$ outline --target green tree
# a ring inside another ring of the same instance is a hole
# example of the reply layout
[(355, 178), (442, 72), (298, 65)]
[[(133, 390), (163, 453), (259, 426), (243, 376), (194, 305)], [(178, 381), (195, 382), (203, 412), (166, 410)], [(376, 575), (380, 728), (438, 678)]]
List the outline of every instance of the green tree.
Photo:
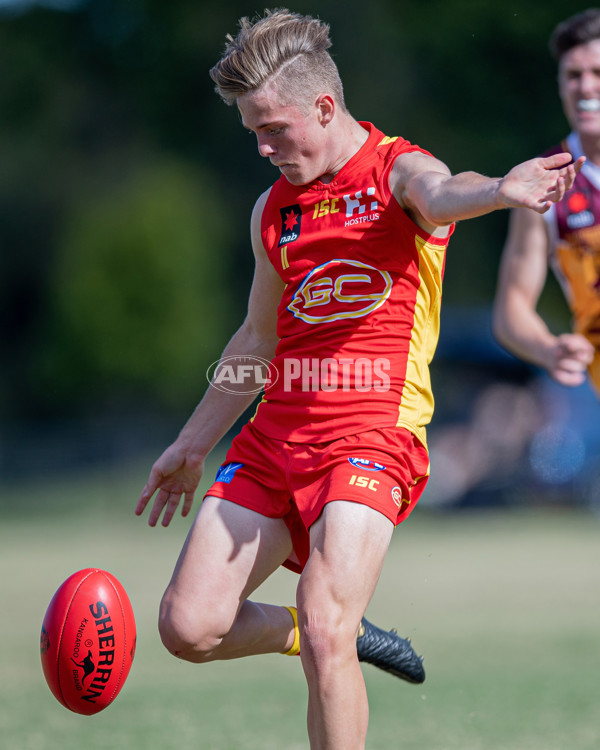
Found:
[(227, 284), (229, 232), (227, 218), (213, 191), (214, 182), (206, 171), (200, 174), (173, 160), (155, 160), (98, 195), (89, 196), (71, 209), (58, 250), (54, 277), (52, 313), (40, 369), (40, 383), (63, 410), (68, 403), (81, 409), (87, 401), (92, 408), (105, 400), (139, 406), (158, 405), (185, 408), (198, 399), (206, 385), (203, 372), (218, 355), (231, 330)]

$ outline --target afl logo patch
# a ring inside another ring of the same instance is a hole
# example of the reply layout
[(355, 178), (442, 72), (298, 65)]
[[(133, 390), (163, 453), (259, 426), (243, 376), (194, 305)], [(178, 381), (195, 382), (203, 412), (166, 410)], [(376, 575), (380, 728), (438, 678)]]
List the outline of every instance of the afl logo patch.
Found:
[(232, 481), (238, 469), (242, 468), (244, 464), (237, 462), (233, 462), (228, 464), (223, 465), (218, 469), (217, 474), (215, 478), (215, 482), (220, 482), (228, 484)]
[(347, 460), (355, 467), (367, 471), (381, 471), (386, 469), (386, 467), (379, 463), (366, 459), (352, 457)]
[(299, 203), (280, 209), (282, 225), (280, 239), (278, 243), (278, 247), (289, 244), (295, 241), (299, 238), (301, 231), (302, 214)]
[(334, 259), (315, 268), (305, 276), (288, 306), (288, 310), (306, 323), (315, 324), (350, 318), (363, 317), (383, 305), (390, 295), (393, 283), (389, 273), (358, 261), (342, 259)]

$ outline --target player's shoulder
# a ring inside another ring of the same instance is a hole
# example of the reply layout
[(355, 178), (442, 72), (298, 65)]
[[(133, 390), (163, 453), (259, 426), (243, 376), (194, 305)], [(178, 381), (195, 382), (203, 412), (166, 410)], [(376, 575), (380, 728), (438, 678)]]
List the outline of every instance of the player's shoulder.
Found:
[(256, 201), (254, 207), (254, 212), (262, 212), (267, 202), (273, 188), (273, 186), (271, 186), (261, 194)]
[(255, 254), (265, 250), (264, 249), (261, 238), (262, 228), (262, 221), (265, 208), (267, 202), (272, 188), (270, 187), (261, 194), (255, 203), (251, 217), (251, 235), (252, 243)]
[(380, 137), (376, 145), (376, 149), (380, 156), (393, 165), (395, 169), (402, 168), (411, 170), (416, 169), (425, 169), (429, 168), (436, 163), (441, 164), (440, 160), (435, 157), (433, 153), (419, 145), (401, 136), (388, 136), (378, 132)]
[(390, 186), (395, 195), (401, 194), (408, 181), (422, 173), (431, 172), (435, 172), (450, 176), (450, 170), (445, 163), (438, 159), (428, 152), (420, 150), (415, 150), (399, 153), (394, 160), (390, 175)]
[(253, 208), (252, 215), (252, 224), (260, 226), (261, 221), (264, 210), (267, 203), (272, 190), (273, 186), (271, 186), (260, 195), (256, 201)]
[(400, 154), (418, 152), (425, 154), (433, 155), (421, 145), (412, 141), (409, 133), (407, 137), (393, 132), (390, 134), (386, 133), (370, 123), (365, 123), (361, 122), (361, 124), (370, 126), (370, 134), (374, 148), (381, 153), (388, 153), (392, 156), (396, 156)]

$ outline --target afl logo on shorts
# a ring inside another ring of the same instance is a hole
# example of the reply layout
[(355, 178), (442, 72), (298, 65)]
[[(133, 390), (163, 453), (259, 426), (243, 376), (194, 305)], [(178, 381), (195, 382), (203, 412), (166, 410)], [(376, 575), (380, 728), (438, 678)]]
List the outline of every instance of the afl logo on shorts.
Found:
[(387, 468), (383, 465), (370, 460), (359, 458), (351, 457), (347, 460), (355, 467), (367, 471), (381, 471)]
[(365, 316), (382, 305), (389, 297), (392, 287), (392, 280), (388, 272), (380, 270), (362, 262), (343, 259), (335, 259), (313, 269), (303, 280), (288, 306), (288, 310), (296, 317), (307, 323), (315, 324), (350, 318), (357, 318)]
[(280, 238), (278, 243), (278, 247), (289, 244), (295, 241), (299, 238), (301, 231), (302, 212), (299, 203), (286, 207), (280, 209), (282, 224), (282, 228)]
[(229, 484), (233, 479), (237, 470), (243, 467), (244, 463), (235, 462), (222, 465), (218, 470), (215, 479), (215, 483), (218, 482)]

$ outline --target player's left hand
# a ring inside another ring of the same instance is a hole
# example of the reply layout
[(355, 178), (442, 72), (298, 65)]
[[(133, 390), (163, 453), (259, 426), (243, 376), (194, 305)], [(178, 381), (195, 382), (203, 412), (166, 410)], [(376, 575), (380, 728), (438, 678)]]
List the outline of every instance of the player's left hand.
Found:
[(507, 207), (522, 207), (529, 208), (541, 214), (549, 210), (551, 204), (560, 201), (572, 186), (576, 176), (585, 162), (585, 157), (581, 157), (574, 162), (570, 153), (560, 153), (549, 157), (540, 157), (522, 163), (513, 168), (501, 181), (498, 195), (501, 202)]
[(153, 466), (146, 484), (142, 491), (135, 510), (136, 515), (141, 515), (155, 492), (157, 493), (150, 513), (148, 522), (150, 526), (155, 526), (164, 509), (162, 526), (169, 525), (180, 503), (183, 495), (184, 500), (181, 511), (182, 516), (187, 516), (191, 509), (194, 498), (194, 494), (202, 476), (204, 465), (204, 457), (194, 454), (186, 447), (181, 445), (176, 441), (164, 451)]
[(549, 351), (549, 360), (546, 368), (551, 376), (562, 385), (569, 386), (577, 386), (585, 381), (587, 368), (593, 360), (595, 353), (595, 348), (586, 337), (578, 333), (565, 333), (556, 337), (554, 344)]

